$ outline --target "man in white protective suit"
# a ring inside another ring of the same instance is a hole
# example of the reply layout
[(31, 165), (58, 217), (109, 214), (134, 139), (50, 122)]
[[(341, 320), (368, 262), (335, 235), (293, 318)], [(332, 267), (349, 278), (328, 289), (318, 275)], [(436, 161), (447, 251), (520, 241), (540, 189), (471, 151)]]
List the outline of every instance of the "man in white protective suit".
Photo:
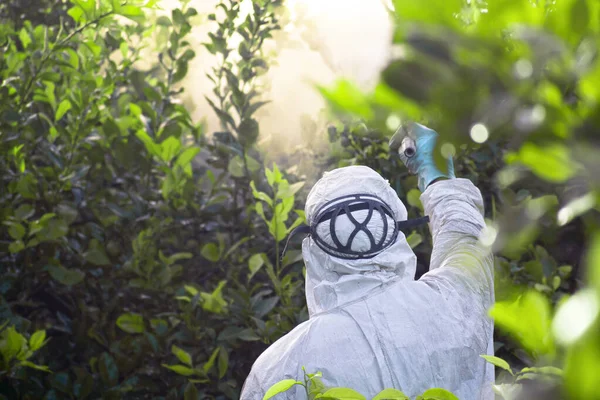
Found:
[[(493, 353), (493, 323), (486, 314), (494, 301), (493, 274), (493, 256), (478, 240), (484, 224), (482, 194), (469, 180), (456, 178), (451, 159), (446, 174), (436, 167), (432, 155), (437, 136), (436, 132), (420, 124), (411, 123), (402, 126), (392, 138), (390, 148), (398, 154), (411, 173), (417, 174), (424, 211), (429, 220), (433, 243), (429, 272), (415, 282), (416, 258), (402, 230), (424, 220), (407, 220), (407, 210), (387, 181), (370, 168), (362, 166), (340, 168), (324, 174), (309, 193), (305, 207), (309, 236), (303, 240), (303, 255), (306, 266), (306, 297), (310, 318), (273, 344), (256, 360), (242, 390), (241, 400), (259, 400), (274, 383), (284, 379), (303, 379), (303, 366), (308, 373), (322, 372), (322, 381), (328, 387), (350, 387), (370, 399), (385, 388), (397, 388), (413, 399), (428, 389), (437, 387), (449, 390), (462, 400), (493, 399), (494, 367), (479, 356)], [(306, 399), (305, 388), (297, 385), (288, 391), (277, 395), (273, 399)]]

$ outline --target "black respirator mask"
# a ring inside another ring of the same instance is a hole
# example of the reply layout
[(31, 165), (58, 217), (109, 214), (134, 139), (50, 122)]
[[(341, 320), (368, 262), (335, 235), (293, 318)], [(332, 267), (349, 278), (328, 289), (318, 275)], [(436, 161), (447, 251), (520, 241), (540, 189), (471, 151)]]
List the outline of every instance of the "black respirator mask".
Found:
[[(282, 258), (285, 253), (290, 240), (296, 233), (308, 234), (320, 248), (327, 254), (337, 258), (350, 260), (367, 259), (374, 257), (394, 244), (400, 230), (405, 233), (409, 229), (429, 222), (429, 216), (403, 221), (395, 221), (392, 211), (388, 205), (378, 197), (370, 194), (354, 194), (337, 198), (326, 203), (316, 211), (316, 217), (310, 226), (306, 225), (299, 226), (291, 232), (284, 248)], [(345, 215), (354, 227), (344, 245), (336, 233), (336, 222), (339, 217)], [(353, 249), (353, 242), (358, 234), (366, 235), (370, 244), (360, 250)], [(370, 231), (368, 225), (374, 218), (381, 219), (381, 234)], [(352, 213), (360, 210), (367, 210), (366, 217), (360, 223)], [(323, 232), (322, 224), (328, 224), (329, 241), (317, 232)]]

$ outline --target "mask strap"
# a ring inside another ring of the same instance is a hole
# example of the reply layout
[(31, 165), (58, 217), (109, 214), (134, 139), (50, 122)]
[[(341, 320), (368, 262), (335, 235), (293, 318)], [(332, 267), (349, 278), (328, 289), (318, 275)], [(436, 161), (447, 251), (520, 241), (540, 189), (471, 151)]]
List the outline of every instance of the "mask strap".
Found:
[(281, 261), (283, 261), (283, 259), (286, 253), (289, 243), (293, 236), (294, 236), (299, 233), (307, 235), (310, 234), (311, 230), (310, 226), (303, 224), (302, 224), (291, 231), (287, 239), (283, 249), (281, 257)]
[[(399, 230), (403, 231), (418, 226), (429, 223), (430, 220), (428, 216), (424, 216), (419, 218), (396, 222), (396, 225)], [(307, 235), (311, 233), (311, 229), (310, 226), (304, 224), (297, 227), (291, 231), (287, 239), (282, 252), (281, 258), (282, 262), (286, 253), (290, 240), (297, 234), (302, 234)], [(385, 224), (388, 222), (384, 220)], [(327, 217), (331, 217), (329, 214)]]
[(428, 216), (424, 216), (419, 218), (402, 221), (398, 221), (396, 224), (398, 229), (402, 231), (421, 225), (429, 223), (430, 220)]

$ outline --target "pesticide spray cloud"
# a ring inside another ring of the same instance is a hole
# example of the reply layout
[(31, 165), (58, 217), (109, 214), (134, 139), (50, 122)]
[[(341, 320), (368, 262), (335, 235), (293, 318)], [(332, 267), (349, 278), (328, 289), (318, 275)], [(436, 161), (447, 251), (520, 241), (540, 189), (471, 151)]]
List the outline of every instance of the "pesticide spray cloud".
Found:
[[(323, 137), (327, 121), (324, 113), (325, 104), (313, 84), (329, 85), (339, 78), (349, 78), (366, 90), (376, 82), (379, 74), (389, 58), (392, 26), (383, 0), (286, 0), (283, 31), (276, 33), (265, 50), (276, 53), (276, 65), (272, 65), (266, 77), (266, 88), (265, 98), (273, 101), (256, 114), (261, 126), (261, 142), (269, 144), (270, 151), (275, 148), (286, 150), (313, 140), (316, 134)], [(206, 117), (209, 133), (219, 128), (218, 120), (204, 98), (212, 89), (212, 83), (205, 75), (216, 63), (215, 58), (201, 44), (208, 41), (208, 33), (216, 27), (211, 22), (206, 21), (193, 28), (191, 41), (197, 56), (190, 66), (188, 77), (182, 84), (193, 106), (192, 114), (196, 121)], [(218, 0), (191, 0), (190, 5), (198, 10), (200, 14), (214, 13)], [(164, 0), (158, 4), (167, 12), (179, 6), (179, 0)], [(251, 0), (243, 0), (241, 7), (242, 13), (251, 11)]]

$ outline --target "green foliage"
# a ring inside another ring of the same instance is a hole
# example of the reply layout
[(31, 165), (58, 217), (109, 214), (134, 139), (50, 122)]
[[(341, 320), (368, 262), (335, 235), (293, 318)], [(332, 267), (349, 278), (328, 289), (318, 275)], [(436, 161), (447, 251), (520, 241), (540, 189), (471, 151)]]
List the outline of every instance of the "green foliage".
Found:
[[(308, 316), (302, 300), (301, 267), (297, 254), (285, 260), (286, 271), (273, 272), (274, 280), (257, 270), (247, 286), (248, 259), (260, 259), (264, 265), (280, 264), (278, 255), (268, 250), (274, 241), (260, 217), (243, 205), (253, 203), (250, 180), (260, 187), (266, 186), (260, 153), (253, 147), (259, 127), (251, 115), (262, 105), (259, 78), (269, 67), (260, 47), (278, 25), (274, 14), (278, 1), (263, 1), (240, 27), (218, 33), (226, 44), (231, 34), (240, 30), (250, 35), (241, 61), (228, 65), (217, 88), (224, 97), (219, 100), (237, 120), (233, 131), (207, 136), (180, 101), (181, 83), (195, 54), (187, 40), (198, 13), (185, 2), (168, 15), (155, 16), (154, 1), (74, 1), (65, 6), (63, 20), (47, 25), (43, 18), (19, 23), (4, 19), (4, 5), (0, 9), (0, 164), (3, 192), (0, 198), (0, 256), (2, 275), (0, 290), (0, 315), (11, 324), (1, 333), (9, 338), (0, 376), (0, 392), (11, 398), (199, 398), (219, 396), (236, 399), (252, 362), (263, 349)], [(296, 202), (282, 173), (278, 177), (279, 202)], [(38, 332), (27, 342), (19, 333), (31, 328), (44, 328), (55, 345), (42, 347), (46, 339)], [(229, 27), (237, 15), (230, 12), (221, 23)], [(22, 374), (21, 367), (40, 370)], [(280, 206), (277, 217), (285, 216)]]
[[(303, 296), (302, 253), (291, 249), (282, 260), (280, 243), (304, 218), (300, 203), (305, 185), (282, 165), (264, 168), (265, 156), (256, 147), (261, 125), (255, 113), (268, 102), (262, 90), (270, 61), (262, 47), (280, 25), (276, 10), (281, 0), (254, 1), (248, 18), (240, 20), (240, 1), (224, 0), (208, 18), (211, 31), (206, 48), (217, 63), (209, 75), (215, 87), (206, 100), (221, 122), (221, 130), (209, 136), (181, 103), (182, 83), (196, 54), (187, 40), (198, 13), (185, 2), (168, 15), (154, 16), (155, 1), (86, 0), (62, 2), (19, 0), (0, 5), (0, 216), (0, 234), (0, 315), (4, 323), (0, 332), (0, 392), (8, 398), (145, 398), (160, 399), (237, 398), (253, 361), (269, 345), (308, 317)], [(372, 92), (364, 94), (349, 80), (318, 89), (342, 119), (330, 129), (326, 168), (356, 164), (369, 165), (390, 180), (413, 218), (423, 214), (414, 176), (409, 176), (398, 158), (390, 155), (387, 140), (402, 119), (417, 119), (441, 132), (437, 162), (453, 153), (457, 175), (473, 180), (485, 196), (488, 227), (482, 239), (496, 251), (496, 305), (491, 312), (497, 323), (496, 357), (483, 357), (499, 367), (495, 392), (504, 399), (513, 398), (532, 382), (544, 383), (551, 391), (576, 399), (597, 398), (597, 377), (600, 370), (600, 243), (597, 220), (600, 161), (597, 137), (600, 65), (597, 55), (600, 5), (596, 0), (564, 0), (554, 2), (429, 0), (422, 2), (394, 1), (395, 55)], [(271, 391), (272, 396), (302, 384), (309, 398), (362, 398), (348, 388), (326, 388), (320, 373), (305, 374), (304, 381), (287, 381)], [(417, 278), (426, 271), (432, 243), (427, 227), (419, 227), (407, 237), (419, 260)], [(419, 398), (455, 398), (441, 389), (431, 389)], [(407, 398), (395, 389), (386, 389), (375, 398)], [(244, 39), (233, 48), (233, 37)]]
[(528, 350), (535, 356), (542, 355), (552, 356), (555, 351), (554, 343), (552, 339), (550, 327), (551, 323), (550, 305), (546, 297), (537, 291), (529, 291), (515, 301), (505, 301), (497, 302), (490, 311), (490, 314), (499, 328), (512, 335)]
[[(304, 182), (300, 182), (290, 185), (288, 181), (284, 178), (275, 164), (273, 170), (265, 169), (267, 181), (273, 193), (273, 198), (264, 192), (257, 190), (254, 182), (251, 182), (252, 191), (255, 198), (260, 201), (255, 204), (255, 209), (258, 215), (262, 218), (269, 228), (269, 233), (277, 243), (286, 238), (293, 229), (301, 224), (304, 220), (304, 213), (300, 210), (295, 210), (297, 217), (293, 223), (288, 227), (286, 223), (294, 205), (295, 194), (303, 187)], [(266, 217), (264, 204), (266, 204), (271, 218)]]
[[(323, 373), (319, 372), (312, 374), (307, 372), (303, 366), (304, 382), (292, 379), (284, 379), (272, 385), (267, 391), (262, 400), (267, 400), (287, 391), (298, 385), (305, 387), (306, 397), (309, 400), (317, 399), (338, 400), (366, 400), (365, 396), (350, 388), (340, 387), (326, 387), (321, 380)], [(458, 398), (447, 390), (439, 388), (434, 388), (426, 391), (421, 395), (417, 396), (415, 400), (455, 400)], [(408, 400), (409, 398), (402, 391), (388, 387), (376, 395), (372, 400)]]
[(396, 389), (384, 389), (383, 391), (376, 395), (373, 399), (374, 400), (408, 400), (408, 397), (402, 392)]
[(5, 321), (0, 327), (0, 353), (2, 357), (0, 368), (1, 375), (18, 375), (17, 370), (24, 367), (46, 372), (51, 372), (47, 366), (39, 365), (34, 363), (29, 360), (36, 352), (46, 345), (46, 332), (42, 330), (37, 331), (30, 336), (29, 340), (17, 331), (14, 326), (8, 326), (9, 321)]
[[(396, 161), (386, 157), (386, 140), (402, 120), (415, 119), (437, 130), (442, 135), (436, 154), (440, 166), (449, 154), (454, 154), (457, 175), (473, 180), (485, 195), (488, 227), (481, 240), (496, 251), (496, 304), (490, 313), (497, 325), (496, 352), (505, 360), (489, 358), (498, 368), (496, 391), (502, 398), (515, 398), (517, 391), (527, 398), (537, 394), (527, 392), (531, 382), (541, 383), (549, 392), (571, 398), (597, 398), (591, 376), (599, 371), (596, 361), (599, 341), (597, 302), (600, 292), (583, 289), (567, 300), (570, 293), (596, 284), (597, 261), (580, 262), (585, 245), (597, 232), (599, 147), (595, 127), (598, 122), (598, 90), (590, 85), (600, 67), (597, 55), (599, 2), (584, 0), (547, 2), (490, 0), (469, 2), (433, 0), (419, 3), (394, 1), (396, 55), (383, 72), (379, 83), (369, 94), (352, 89), (353, 106), (345, 103), (353, 84), (343, 81), (322, 91), (334, 110), (348, 121), (343, 131), (330, 136), (332, 144), (342, 147), (340, 164), (367, 164), (392, 177)], [(401, 175), (392, 182), (417, 216), (419, 203), (413, 179)], [(541, 368), (564, 368), (565, 379), (544, 379)], [(366, 134), (356, 127), (366, 123)], [(428, 246), (422, 246), (418, 249), (428, 253)], [(589, 244), (591, 255), (597, 246)]]
[(302, 385), (302, 382), (291, 379), (285, 379), (275, 384), (269, 388), (263, 398), (263, 400), (268, 400), (276, 395), (284, 392), (296, 385)]

